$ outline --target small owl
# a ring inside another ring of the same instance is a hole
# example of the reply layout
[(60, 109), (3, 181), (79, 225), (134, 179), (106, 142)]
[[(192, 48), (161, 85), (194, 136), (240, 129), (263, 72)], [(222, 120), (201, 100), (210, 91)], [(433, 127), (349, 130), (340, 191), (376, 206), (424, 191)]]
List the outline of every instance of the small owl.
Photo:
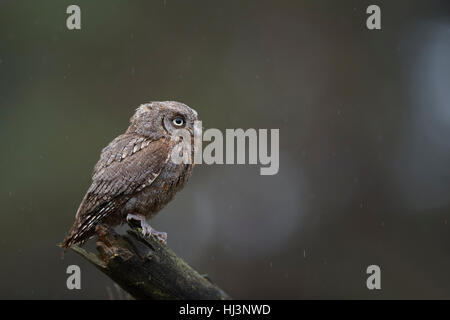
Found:
[(193, 142), (194, 126), (194, 121), (198, 120), (198, 113), (186, 105), (178, 102), (167, 101), (149, 103), (140, 106), (130, 120), (130, 124), (125, 133), (117, 137), (106, 147), (102, 150), (100, 158), (94, 169), (91, 185), (83, 199), (76, 214), (74, 223), (62, 244), (62, 248), (67, 248), (75, 244), (84, 242), (95, 234), (95, 228), (99, 223), (116, 226), (132, 219), (140, 222), (143, 234), (147, 236), (152, 235), (166, 243), (167, 234), (153, 229), (145, 220), (153, 217), (172, 199), (176, 192), (180, 190), (191, 176), (193, 165), (171, 161), (172, 150), (181, 141), (176, 129), (186, 129)]

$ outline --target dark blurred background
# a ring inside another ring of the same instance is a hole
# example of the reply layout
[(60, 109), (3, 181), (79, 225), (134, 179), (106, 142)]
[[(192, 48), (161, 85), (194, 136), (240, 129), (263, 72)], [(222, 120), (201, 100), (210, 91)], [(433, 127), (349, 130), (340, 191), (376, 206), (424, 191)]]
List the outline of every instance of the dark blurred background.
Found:
[[(169, 232), (169, 247), (199, 271), (206, 274), (235, 298), (450, 298), (450, 3), (446, 1), (145, 1), (78, 1), (0, 1), (0, 202), (0, 298), (108, 299), (107, 289), (113, 282), (71, 251), (62, 260), (58, 246), (71, 225), (77, 208), (90, 183), (90, 175), (103, 147), (127, 128), (129, 118), (142, 102), (177, 99), (198, 110), (205, 128), (280, 128), (280, 171), (274, 176), (259, 176), (259, 165), (199, 165), (185, 189), (152, 222), (156, 229)], [(69, 32), (66, 27), (66, 7), (72, 3), (81, 6), (82, 30)], [(381, 6), (382, 30), (372, 32), (366, 28), (366, 7), (372, 3)], [(82, 291), (66, 289), (66, 267), (74, 263), (82, 268)], [(366, 268), (373, 263), (381, 266), (381, 290), (369, 291), (366, 286)]]

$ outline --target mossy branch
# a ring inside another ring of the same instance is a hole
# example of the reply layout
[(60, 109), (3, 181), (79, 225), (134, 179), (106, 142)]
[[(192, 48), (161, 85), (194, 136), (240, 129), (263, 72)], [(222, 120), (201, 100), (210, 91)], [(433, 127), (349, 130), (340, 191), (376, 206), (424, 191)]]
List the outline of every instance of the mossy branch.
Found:
[(208, 279), (201, 275), (175, 254), (165, 245), (153, 238), (145, 238), (135, 229), (130, 230), (124, 235), (120, 235), (108, 227), (101, 225), (95, 230), (98, 236), (97, 247), (99, 253), (95, 254), (75, 245), (72, 249), (94, 265), (101, 271), (107, 275), (132, 296), (137, 299), (195, 299), (226, 300), (231, 299), (227, 294)]

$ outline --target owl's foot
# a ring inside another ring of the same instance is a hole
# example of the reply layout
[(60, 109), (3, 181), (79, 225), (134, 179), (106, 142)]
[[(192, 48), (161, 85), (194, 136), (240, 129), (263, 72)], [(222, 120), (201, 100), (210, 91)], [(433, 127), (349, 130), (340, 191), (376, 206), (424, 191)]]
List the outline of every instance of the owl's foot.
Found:
[(153, 236), (159, 241), (165, 244), (167, 244), (167, 233), (165, 232), (161, 232), (154, 229), (151, 229), (151, 235)]
[(126, 219), (129, 223), (130, 220), (136, 220), (140, 222), (143, 236), (147, 237), (148, 236), (153, 236), (162, 243), (167, 244), (167, 233), (158, 231), (152, 228), (147, 222), (145, 216), (141, 215), (128, 214), (126, 218)]

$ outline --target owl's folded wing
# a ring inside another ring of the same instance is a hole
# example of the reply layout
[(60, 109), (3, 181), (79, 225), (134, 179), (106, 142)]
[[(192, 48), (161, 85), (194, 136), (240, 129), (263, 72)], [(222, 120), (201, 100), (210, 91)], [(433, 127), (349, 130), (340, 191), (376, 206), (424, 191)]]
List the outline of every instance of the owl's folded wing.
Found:
[(67, 247), (84, 240), (97, 223), (123, 205), (133, 194), (150, 185), (159, 175), (169, 160), (171, 155), (172, 143), (169, 139), (163, 138), (152, 141), (146, 138), (128, 134), (123, 134), (115, 139), (106, 147), (102, 151), (100, 159), (94, 169), (92, 184), (88, 190), (77, 212), (75, 222), (62, 246)]

